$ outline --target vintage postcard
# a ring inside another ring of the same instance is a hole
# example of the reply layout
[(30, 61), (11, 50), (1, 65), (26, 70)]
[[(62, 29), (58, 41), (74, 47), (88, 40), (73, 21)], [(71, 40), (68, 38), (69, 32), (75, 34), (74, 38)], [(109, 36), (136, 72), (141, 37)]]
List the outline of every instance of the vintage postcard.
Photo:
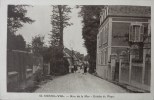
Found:
[(153, 33), (152, 27), (153, 9), (152, 1), (136, 0), (115, 1), (113, 2), (97, 0), (89, 3), (88, 0), (84, 1), (79, 0), (78, 2), (72, 1), (63, 2), (46, 0), (48, 1), (39, 1), (34, 0), (30, 1), (23, 0), (22, 2), (18, 0), (12, 1), (10, 0), (6, 1), (2, 0), (0, 3), (0, 18), (1, 22), (0, 29), (0, 41), (2, 48), (1, 65), (2, 69), (0, 73), (0, 99), (5, 100), (29, 100), (33, 99), (44, 100), (53, 100), (57, 99), (66, 100), (70, 99), (85, 100), (122, 100), (126, 99), (137, 100), (154, 100), (153, 91), (153, 82), (152, 53), (152, 31)]

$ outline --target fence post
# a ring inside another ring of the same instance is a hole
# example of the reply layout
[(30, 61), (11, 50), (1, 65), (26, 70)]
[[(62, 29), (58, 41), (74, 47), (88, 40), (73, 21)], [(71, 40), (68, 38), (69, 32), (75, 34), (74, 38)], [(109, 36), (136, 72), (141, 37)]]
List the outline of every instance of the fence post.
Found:
[(132, 71), (131, 73), (132, 69), (132, 54), (130, 54), (130, 58), (129, 71), (129, 85), (131, 82), (131, 77)]
[(144, 49), (143, 51), (143, 59), (142, 72), (142, 84), (144, 84), (144, 80), (145, 72), (145, 61), (146, 55)]
[(119, 58), (120, 58), (119, 65), (119, 82), (121, 82), (121, 68), (122, 60), (124, 59), (124, 55), (121, 54)]
[(115, 70), (116, 60), (117, 54), (113, 54), (109, 57), (111, 57), (111, 80), (114, 80)]

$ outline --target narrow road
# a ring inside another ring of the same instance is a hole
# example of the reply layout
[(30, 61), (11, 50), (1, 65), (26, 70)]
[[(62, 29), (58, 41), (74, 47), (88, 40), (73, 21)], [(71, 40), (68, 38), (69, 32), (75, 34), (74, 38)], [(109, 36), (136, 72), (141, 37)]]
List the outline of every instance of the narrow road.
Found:
[(40, 86), (41, 87), (34, 92), (40, 93), (42, 92), (45, 93), (124, 93), (128, 92), (124, 89), (116, 85), (105, 80), (99, 78), (90, 74), (86, 74), (86, 75), (79, 73), (71, 73), (73, 74), (69, 74), (62, 76), (61, 76), (52, 80), (45, 84)]

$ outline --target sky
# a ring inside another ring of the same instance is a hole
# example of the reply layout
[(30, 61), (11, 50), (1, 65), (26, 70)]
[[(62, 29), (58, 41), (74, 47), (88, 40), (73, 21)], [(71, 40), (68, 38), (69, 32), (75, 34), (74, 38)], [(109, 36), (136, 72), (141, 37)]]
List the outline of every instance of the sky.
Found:
[[(37, 35), (45, 36), (45, 40), (44, 41), (46, 45), (48, 45), (50, 36), (48, 35), (53, 33), (49, 32), (52, 30), (52, 25), (49, 23), (51, 22), (52, 8), (51, 6), (34, 6), (32, 7), (27, 7), (27, 12), (26, 16), (30, 17), (31, 19), (35, 20), (35, 22), (31, 24), (24, 24), (24, 26), (16, 32), (18, 33), (16, 34), (21, 34), (24, 38), (26, 42), (27, 43), (31, 43), (33, 37)], [(82, 38), (82, 22), (81, 24), (82, 18), (80, 17), (78, 17), (78, 12), (81, 10), (74, 7), (76, 6), (69, 6), (72, 8), (72, 12), (69, 14), (71, 18), (70, 21), (74, 25), (68, 27), (64, 29), (64, 46), (70, 49), (72, 49), (81, 53), (82, 54), (86, 55), (87, 53), (86, 48), (84, 46), (84, 40)]]

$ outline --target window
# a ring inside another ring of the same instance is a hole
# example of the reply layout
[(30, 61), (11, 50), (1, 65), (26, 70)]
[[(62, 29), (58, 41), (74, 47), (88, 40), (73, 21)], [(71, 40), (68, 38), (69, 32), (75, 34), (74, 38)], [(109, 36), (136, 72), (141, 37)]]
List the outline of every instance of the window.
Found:
[(101, 10), (103, 11), (99, 14), (101, 14), (101, 18), (99, 19), (101, 19), (101, 23), (100, 23), (101, 25), (104, 19), (104, 10)]
[(102, 60), (101, 55), (101, 51), (98, 56), (99, 56), (99, 65), (101, 65), (101, 58)]
[(104, 55), (102, 51), (101, 52), (101, 56), (100, 54), (101, 58), (101, 63), (99, 64), (103, 65), (103, 55)]
[(139, 46), (135, 45), (134, 47), (133, 45), (133, 50), (134, 56), (132, 60), (134, 62), (142, 62), (143, 60), (143, 48), (142, 50)]
[(102, 46), (101, 45), (101, 30), (98, 35), (98, 47)]
[(99, 65), (99, 53), (97, 56), (97, 62)]
[(108, 7), (106, 7), (106, 16), (108, 16)]
[(108, 26), (106, 24), (105, 29), (105, 34), (104, 38), (105, 36), (104, 40), (105, 38), (104, 43), (107, 43), (107, 39), (108, 31)]
[(104, 25), (103, 34), (103, 45), (105, 42), (105, 32), (106, 30)]
[(107, 65), (108, 58), (107, 57), (108, 53), (106, 48), (105, 55), (105, 65)]
[(105, 26), (104, 27), (101, 33), (102, 34), (101, 38), (102, 36), (101, 41), (102, 39), (102, 44), (103, 44), (107, 43), (108, 35), (108, 26), (107, 25)]
[(98, 52), (97, 57), (97, 62), (99, 66), (100, 63), (100, 57)]
[(104, 9), (104, 20), (106, 17), (106, 9)]
[(144, 26), (143, 25), (135, 24), (137, 25), (134, 24), (130, 26), (129, 31), (129, 41), (134, 42), (143, 42)]
[(103, 28), (102, 33), (102, 44), (104, 44), (105, 36), (104, 38), (105, 32), (105, 28)]
[(105, 65), (105, 64), (106, 58), (105, 60), (106, 53), (105, 55), (106, 51), (105, 53), (106, 50), (104, 50), (103, 53), (104, 54), (103, 57), (103, 65)]
[(99, 35), (98, 33), (97, 40), (97, 44), (99, 48), (100, 43), (99, 42), (99, 37), (100, 39)]
[(101, 25), (103, 21), (102, 14), (103, 16), (103, 12), (100, 12), (100, 25)]
[(99, 47), (103, 46), (102, 45), (103, 39), (103, 33), (104, 29), (101, 29), (100, 32), (100, 39), (99, 44), (100, 42)]
[(98, 64), (101, 65), (107, 65), (107, 57), (108, 53), (107, 55), (107, 49), (102, 51), (97, 55), (99, 60)]
[(100, 14), (100, 24), (102, 24), (102, 23), (107, 16), (108, 14), (108, 9), (106, 8), (102, 10)]
[(101, 52), (101, 66), (103, 63), (103, 52)]

